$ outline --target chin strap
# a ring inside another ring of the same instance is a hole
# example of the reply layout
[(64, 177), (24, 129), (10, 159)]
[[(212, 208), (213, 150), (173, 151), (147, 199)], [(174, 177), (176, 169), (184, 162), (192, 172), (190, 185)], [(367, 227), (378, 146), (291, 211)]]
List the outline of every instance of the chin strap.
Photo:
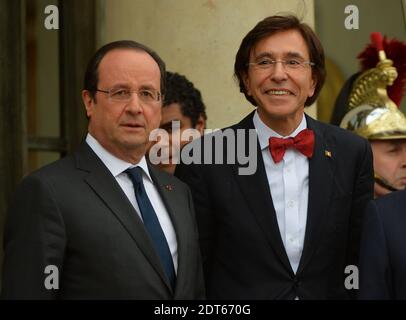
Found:
[(382, 187), (390, 191), (399, 191), (399, 189), (398, 189), (393, 186), (386, 180), (382, 177), (375, 173), (374, 176), (375, 182)]

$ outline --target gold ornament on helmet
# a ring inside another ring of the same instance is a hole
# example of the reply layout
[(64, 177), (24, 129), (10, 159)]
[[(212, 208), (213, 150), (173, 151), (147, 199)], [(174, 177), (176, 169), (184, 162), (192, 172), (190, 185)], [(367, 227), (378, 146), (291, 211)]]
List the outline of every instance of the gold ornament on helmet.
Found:
[[(387, 58), (384, 49), (383, 40), (380, 33), (372, 33), (371, 36), (373, 47), (368, 47), (359, 57), (368, 57), (373, 53), (379, 60), (375, 67), (370, 68), (357, 77), (352, 87), (348, 100), (348, 110), (341, 122), (340, 126), (370, 140), (401, 139), (406, 139), (406, 117), (398, 108), (396, 104), (388, 95), (387, 87), (392, 87), (398, 76), (397, 70), (393, 65), (393, 61)], [(399, 81), (394, 89), (398, 89), (396, 99), (399, 103), (403, 92), (405, 82), (403, 78)], [(403, 45), (399, 42), (395, 41), (396, 46)], [(406, 68), (404, 62), (402, 62), (402, 68)]]

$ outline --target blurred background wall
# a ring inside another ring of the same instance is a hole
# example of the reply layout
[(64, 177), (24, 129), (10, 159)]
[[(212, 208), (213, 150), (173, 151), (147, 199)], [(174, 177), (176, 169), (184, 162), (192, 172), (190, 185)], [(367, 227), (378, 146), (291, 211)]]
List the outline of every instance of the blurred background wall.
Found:
[(236, 83), (233, 78), (233, 68), (235, 56), (243, 37), (261, 20), (267, 16), (279, 13), (292, 13), (302, 17), (304, 21), (314, 27), (314, 0), (250, 0), (149, 0), (103, 0), (98, 2), (98, 21), (101, 27), (97, 28), (99, 45), (112, 41), (122, 39), (132, 39), (150, 46), (163, 58), (167, 65), (167, 69), (183, 74), (192, 81), (201, 92), (207, 108), (208, 122), (208, 128), (220, 128), (237, 122), (254, 109), (240, 92)]

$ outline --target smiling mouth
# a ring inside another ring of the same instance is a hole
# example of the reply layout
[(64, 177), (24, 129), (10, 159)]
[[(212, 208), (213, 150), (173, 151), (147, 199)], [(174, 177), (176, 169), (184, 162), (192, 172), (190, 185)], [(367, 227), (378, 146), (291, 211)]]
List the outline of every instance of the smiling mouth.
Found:
[(266, 91), (265, 90), (265, 94), (270, 95), (279, 96), (294, 95), (293, 93), (287, 90), (281, 90), (271, 89)]

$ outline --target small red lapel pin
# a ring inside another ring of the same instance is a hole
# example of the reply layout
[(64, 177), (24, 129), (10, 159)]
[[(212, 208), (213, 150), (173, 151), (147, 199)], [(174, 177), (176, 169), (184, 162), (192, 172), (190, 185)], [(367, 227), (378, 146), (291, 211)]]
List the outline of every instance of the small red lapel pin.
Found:
[(172, 191), (173, 190), (173, 186), (170, 184), (164, 186), (168, 191)]

